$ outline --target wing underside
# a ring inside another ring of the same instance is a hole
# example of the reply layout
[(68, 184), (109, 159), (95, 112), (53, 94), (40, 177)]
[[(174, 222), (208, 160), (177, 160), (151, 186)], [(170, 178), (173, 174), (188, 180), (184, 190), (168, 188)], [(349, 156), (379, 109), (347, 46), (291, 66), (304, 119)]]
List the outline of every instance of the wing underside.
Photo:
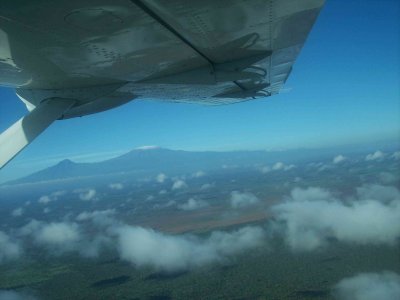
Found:
[(279, 92), (291, 72), (294, 63), (323, 5), (325, 0), (125, 0), (35, 0), (2, 0), (0, 4), (0, 85), (16, 88), (19, 96), (31, 113), (14, 124), (0, 136), (0, 167), (6, 163), (56, 119), (75, 117), (103, 111), (123, 104), (133, 99), (145, 99), (217, 105), (233, 103), (273, 95)]
[[(318, 0), (304, 1), (293, 0), (271, 1), (260, 0), (240, 1), (189, 1), (179, 0), (173, 1), (150, 0), (132, 2), (140, 3), (140, 7), (161, 24), (175, 33), (176, 38), (188, 45), (196, 53), (207, 61), (210, 72), (215, 78), (213, 86), (207, 86), (201, 82), (202, 77), (199, 72), (184, 72), (175, 76), (175, 86), (171, 93), (167, 92), (172, 100), (188, 102), (203, 102), (211, 104), (224, 104), (277, 94), (287, 79), (292, 69), (294, 63), (325, 1)], [(129, 85), (141, 91), (142, 97), (154, 98), (155, 93), (165, 93), (167, 83), (170, 78), (166, 76), (149, 82), (159, 84), (150, 89), (148, 82), (133, 83)], [(192, 90), (191, 94), (178, 93), (177, 89), (183, 89), (186, 84), (186, 90)], [(218, 77), (218, 72), (224, 73)]]
[(293, 64), (311, 29), (323, 4), (324, 0), (200, 0), (117, 0), (23, 1), (5, 0), (0, 2), (0, 37), (1, 41), (0, 56), (0, 82), (22, 89), (54, 91), (117, 84), (122, 86), (116, 93), (133, 94), (136, 99), (149, 99), (217, 104), (234, 102), (277, 94), (291, 72)]

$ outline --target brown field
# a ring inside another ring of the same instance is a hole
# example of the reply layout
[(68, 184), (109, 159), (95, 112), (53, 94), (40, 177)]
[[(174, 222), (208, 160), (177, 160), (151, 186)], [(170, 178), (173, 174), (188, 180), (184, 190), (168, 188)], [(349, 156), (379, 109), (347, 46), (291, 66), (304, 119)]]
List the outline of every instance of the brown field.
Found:
[(268, 216), (265, 205), (259, 205), (246, 209), (242, 209), (238, 212), (231, 209), (225, 205), (211, 206), (207, 208), (190, 212), (186, 211), (170, 211), (160, 212), (130, 220), (129, 224), (148, 227), (166, 232), (179, 234), (177, 233), (193, 232), (197, 233), (209, 231), (215, 229), (220, 229), (238, 225), (250, 224), (267, 220)]

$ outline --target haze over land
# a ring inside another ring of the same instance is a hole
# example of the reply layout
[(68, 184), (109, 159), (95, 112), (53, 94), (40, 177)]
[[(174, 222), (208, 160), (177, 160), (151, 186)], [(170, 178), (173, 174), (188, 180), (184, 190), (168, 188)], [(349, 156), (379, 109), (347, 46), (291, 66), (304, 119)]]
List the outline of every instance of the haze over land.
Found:
[[(0, 213), (3, 221), (0, 228), (0, 261), (2, 298), (14, 296), (59, 299), (109, 297), (118, 291), (143, 299), (182, 299), (229, 294), (228, 298), (247, 297), (276, 297), (280, 299), (362, 299), (371, 288), (388, 299), (399, 294), (400, 261), (398, 256), (400, 233), (400, 152), (389, 148), (370, 151), (327, 149), (323, 152), (304, 150), (295, 155), (291, 152), (236, 152), (220, 153), (175, 151), (157, 148), (135, 150), (113, 160), (92, 164), (78, 164), (66, 161), (18, 181), (0, 187)], [(68, 288), (56, 291), (51, 287), (64, 277), (68, 277)], [(184, 283), (194, 281), (202, 285), (200, 290), (194, 290)], [(6, 272), (9, 264), (21, 265), (19, 272)], [(307, 266), (307, 273), (289, 271)], [(216, 280), (230, 277), (215, 289)], [(74, 281), (72, 274), (80, 274), (82, 280)], [(100, 176), (92, 172), (104, 168)], [(379, 260), (366, 260), (367, 257), (379, 257)], [(331, 271), (321, 273), (326, 267)], [(237, 288), (228, 288), (233, 283)]]
[[(139, 147), (117, 157), (103, 161), (88, 163), (77, 163), (69, 159), (65, 159), (49, 167), (18, 179), (6, 182), (7, 184), (29, 183), (79, 177), (114, 175), (118, 173), (128, 173), (132, 177), (162, 175), (159, 170), (178, 175), (182, 173), (195, 172), (199, 169), (213, 171), (224, 168), (252, 167), (256, 165), (263, 166), (262, 172), (267, 172), (271, 170), (288, 170), (296, 166), (292, 163), (304, 163), (315, 160), (329, 160), (337, 153), (349, 154), (352, 158), (367, 151), (371, 151), (366, 160), (373, 160), (381, 158), (384, 154), (381, 150), (373, 151), (377, 145), (359, 145), (357, 146), (345, 146), (332, 148), (312, 149), (299, 149), (275, 151), (222, 151), (218, 152), (212, 151), (187, 151), (166, 149), (156, 146), (147, 146)], [(399, 144), (394, 142), (379, 145), (386, 151), (393, 152), (398, 148)], [(346, 157), (341, 154), (335, 157), (333, 162), (338, 163), (345, 161)]]

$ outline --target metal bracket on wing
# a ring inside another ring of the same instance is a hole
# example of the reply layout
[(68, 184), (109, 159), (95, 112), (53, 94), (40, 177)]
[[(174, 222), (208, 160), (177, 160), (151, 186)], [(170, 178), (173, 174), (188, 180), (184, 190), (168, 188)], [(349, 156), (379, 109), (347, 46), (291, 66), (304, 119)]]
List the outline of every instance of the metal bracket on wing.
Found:
[(45, 99), (54, 98), (75, 99), (78, 105), (89, 103), (99, 98), (104, 96), (109, 95), (125, 84), (126, 83), (117, 83), (113, 84), (96, 86), (77, 88), (53, 89), (32, 89), (18, 88), (16, 91), (18, 97), (26, 104), (29, 111), (31, 111), (34, 107), (38, 105)]
[(263, 90), (269, 87), (269, 83), (265, 83), (254, 86), (253, 88), (246, 90), (231, 89), (222, 93), (218, 94), (212, 97), (221, 98), (245, 98), (254, 97), (252, 98), (259, 97), (264, 97), (269, 96), (271, 95), (267, 92)]
[(136, 98), (136, 95), (126, 91), (121, 91), (118, 89), (126, 83), (119, 83), (117, 84), (113, 84), (101, 86), (84, 87), (80, 88), (56, 89), (17, 89), (17, 95), (26, 105), (29, 111), (30, 111), (44, 99), (53, 98), (71, 98), (76, 100), (76, 105), (63, 115), (62, 119), (78, 117), (85, 115), (92, 114), (107, 110), (124, 104)]
[(210, 85), (222, 82), (238, 81), (243, 80), (259, 81), (265, 78), (266, 74), (266, 70), (259, 71), (261, 69), (252, 65), (272, 55), (270, 51), (266, 51), (260, 54), (236, 60), (218, 64), (214, 64), (211, 66), (205, 66), (192, 70), (171, 75), (140, 81), (140, 83), (153, 84), (205, 84)]

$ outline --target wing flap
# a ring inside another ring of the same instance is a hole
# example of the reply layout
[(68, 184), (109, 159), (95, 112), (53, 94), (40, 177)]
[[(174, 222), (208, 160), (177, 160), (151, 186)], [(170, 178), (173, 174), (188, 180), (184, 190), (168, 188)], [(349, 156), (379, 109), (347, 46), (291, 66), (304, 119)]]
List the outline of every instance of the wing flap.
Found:
[[(258, 59), (245, 66), (241, 71), (250, 72), (258, 71), (264, 77), (246, 78), (237, 77), (233, 82), (244, 92), (231, 94), (221, 90), (215, 96), (222, 100), (221, 95), (247, 98), (247, 95), (257, 93), (258, 88), (263, 87), (261, 95), (272, 95), (277, 94), (284, 84), (290, 74), (293, 65), (318, 15), (324, 4), (324, 0), (279, 0), (217, 1), (213, 0), (195, 1), (177, 0), (173, 1), (153, 0), (135, 0), (145, 4), (149, 10), (175, 30), (188, 43), (211, 62), (214, 67), (239, 61), (244, 61), (253, 57)], [(191, 81), (201, 77), (197, 76)]]

